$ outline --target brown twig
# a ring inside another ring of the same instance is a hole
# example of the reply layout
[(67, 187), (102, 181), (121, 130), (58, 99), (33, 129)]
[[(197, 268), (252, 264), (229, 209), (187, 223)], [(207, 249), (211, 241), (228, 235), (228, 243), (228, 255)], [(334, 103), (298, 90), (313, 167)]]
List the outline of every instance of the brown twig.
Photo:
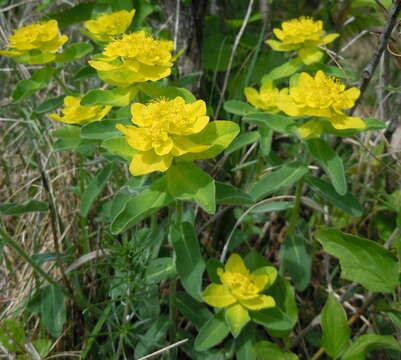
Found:
[(362, 97), (369, 84), (370, 81), (376, 69), (382, 55), (385, 49), (390, 38), (392, 32), (397, 22), (399, 13), (401, 12), (401, 0), (395, 0), (392, 8), (390, 14), (391, 14), (389, 20), (382, 33), (380, 37), (378, 45), (371, 59), (362, 72), (361, 76), (362, 78), (359, 87), (361, 91), (361, 95), (356, 102), (354, 107), (350, 111), (350, 115), (352, 116)]

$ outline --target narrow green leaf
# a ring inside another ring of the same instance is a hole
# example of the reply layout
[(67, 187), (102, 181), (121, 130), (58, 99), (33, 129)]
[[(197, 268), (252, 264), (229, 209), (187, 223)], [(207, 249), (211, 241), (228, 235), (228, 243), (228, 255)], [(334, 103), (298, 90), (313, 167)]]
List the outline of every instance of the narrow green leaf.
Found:
[(56, 55), (55, 62), (60, 63), (68, 62), (79, 59), (87, 55), (93, 51), (93, 47), (91, 44), (87, 43), (72, 43), (72, 44), (65, 48), (63, 52), (61, 53), (57, 53)]
[(179, 292), (176, 297), (177, 305), (178, 309), (187, 320), (191, 321), (196, 328), (200, 330), (207, 321), (213, 317), (213, 314), (205, 307), (203, 303), (197, 301), (192, 297), (183, 292)]
[(219, 275), (217, 273), (217, 269), (220, 268), (224, 269), (224, 264), (221, 263), (218, 259), (214, 258), (210, 258), (207, 262), (206, 264), (206, 268), (209, 279), (214, 283), (220, 284), (221, 282)]
[(271, 129), (275, 131), (280, 133), (291, 134), (297, 134), (297, 127), (293, 117), (283, 116), (285, 115), (262, 113), (255, 113), (247, 115), (243, 118), (243, 121), (254, 124), (260, 126), (266, 126)]
[(107, 105), (121, 107), (127, 106), (137, 94), (138, 90), (137, 86), (133, 86), (126, 88), (114, 88), (110, 90), (94, 89), (89, 91), (81, 100), (80, 105)]
[(329, 177), (335, 189), (339, 195), (345, 195), (347, 191), (347, 185), (345, 175), (344, 168), (342, 160), (330, 147), (325, 141), (319, 138), (307, 140), (307, 144), (310, 154), (316, 159), (319, 164), (325, 171)]
[(56, 138), (63, 139), (73, 139), (79, 141), (80, 141), (80, 133), (81, 129), (79, 126), (69, 125), (65, 125), (67, 126), (62, 126), (57, 128), (57, 129), (52, 132), (52, 136)]
[(196, 299), (201, 300), (202, 277), (205, 269), (205, 263), (201, 255), (199, 243), (194, 227), (189, 222), (184, 222), (178, 227), (172, 227), (170, 230), (170, 235), (172, 242), (172, 244), (176, 252), (176, 263), (177, 271), (183, 286), (187, 293)]
[(35, 200), (30, 200), (26, 202), (21, 204), (22, 203), (15, 203), (1, 204), (0, 207), (0, 215), (18, 215), (31, 212), (47, 212), (48, 210), (48, 203), (46, 202)]
[(30, 79), (25, 79), (18, 82), (12, 94), (12, 97), (15, 102), (18, 102), (28, 97), (37, 91), (47, 86), (49, 83), (53, 75), (56, 70), (50, 67), (45, 67), (35, 71), (32, 75)]
[(255, 344), (254, 344), (253, 348), (256, 353), (258, 360), (297, 360), (298, 356), (293, 353), (287, 352), (283, 352), (277, 344), (267, 341), (261, 341)]
[(53, 111), (58, 108), (62, 106), (63, 102), (64, 96), (58, 96), (60, 97), (50, 98), (48, 99), (43, 102), (38, 106), (36, 107), (35, 112), (39, 114), (42, 114), (48, 112)]
[(338, 359), (345, 348), (350, 338), (351, 332), (350, 328), (347, 322), (347, 316), (342, 306), (335, 298), (332, 294), (329, 294), (327, 301), (321, 313), (321, 326), (323, 331), (322, 340), (322, 345), (328, 355), (334, 359)]
[(226, 324), (224, 318), (224, 312), (225, 311), (221, 310), (205, 323), (200, 330), (195, 340), (194, 346), (196, 351), (203, 351), (208, 349), (218, 344), (229, 334), (230, 330)]
[(357, 338), (348, 349), (347, 349), (342, 358), (342, 360), (365, 360), (365, 356), (367, 352), (374, 350), (381, 349), (388, 349), (395, 350), (401, 352), (401, 347), (395, 338), (391, 336), (387, 336), (372, 334), (366, 334)]
[(264, 76), (263, 77), (261, 81), (263, 83), (267, 81), (272, 81), (283, 78), (288, 77), (292, 75), (303, 67), (304, 65), (302, 61), (299, 57), (297, 57), (282, 65), (277, 67), (271, 71), (271, 72)]
[(166, 206), (173, 200), (167, 191), (167, 184), (166, 177), (162, 177), (156, 181), (148, 188), (132, 198), (128, 201), (126, 203), (123, 209), (116, 214), (112, 214), (113, 218), (111, 225), (111, 232), (115, 235), (133, 226), (143, 219), (164, 206)]
[(219, 204), (245, 205), (254, 203), (252, 197), (247, 193), (229, 184), (224, 183), (220, 182), (216, 182), (216, 202)]
[(311, 276), (311, 271), (312, 259), (304, 238), (300, 235), (292, 234), (285, 237), (284, 243), (280, 250), (280, 259), (284, 269), (288, 271), (295, 285), (299, 291), (305, 290), (309, 284)]
[(104, 120), (97, 121), (84, 125), (81, 129), (81, 137), (89, 139), (99, 139), (103, 140), (117, 137), (123, 134), (116, 128), (116, 124), (120, 124), (129, 125), (130, 121), (129, 119), (125, 120), (120, 120), (106, 119)]
[(331, 184), (319, 178), (307, 176), (306, 181), (311, 185), (313, 190), (318, 194), (338, 208), (344, 211), (352, 216), (362, 216), (364, 211), (362, 207), (356, 198), (349, 192), (344, 195), (340, 195), (334, 188)]
[(168, 190), (171, 195), (178, 199), (189, 200), (194, 200), (206, 211), (210, 213), (214, 213), (216, 208), (215, 191), (215, 182), (211, 177), (197, 166), (191, 162), (182, 161), (174, 164), (169, 168), (166, 175), (168, 186)]
[(253, 347), (256, 341), (256, 331), (255, 326), (250, 322), (235, 340), (235, 352), (237, 360), (256, 360), (256, 353)]
[(88, 185), (81, 197), (81, 201), (80, 210), (81, 216), (85, 217), (88, 215), (90, 208), (97, 197), (101, 192), (106, 184), (113, 170), (113, 164), (109, 164), (100, 171), (95, 177)]
[(126, 137), (122, 136), (118, 137), (110, 138), (105, 140), (101, 143), (101, 147), (109, 151), (110, 152), (122, 157), (123, 158), (127, 161), (130, 162), (137, 151), (129, 145), (126, 140)]
[(339, 259), (341, 268), (341, 277), (345, 279), (359, 283), (370, 291), (389, 293), (393, 291), (399, 284), (399, 273), (397, 261), (394, 255), (382, 246), (375, 242), (370, 240), (347, 234), (335, 229), (325, 229), (316, 232), (315, 236), (322, 245), (325, 251)]
[(169, 257), (163, 257), (152, 260), (146, 268), (145, 275), (145, 281), (150, 284), (154, 284), (166, 279), (174, 277), (176, 274), (176, 270), (173, 259)]
[(225, 155), (228, 155), (246, 146), (254, 143), (257, 142), (260, 137), (260, 135), (258, 131), (252, 131), (241, 135), (236, 138), (231, 144), (224, 152)]
[(259, 110), (257, 109), (245, 102), (236, 100), (229, 100), (224, 103), (224, 110), (230, 113), (237, 115), (244, 116), (248, 114), (253, 113), (259, 112)]
[(254, 186), (250, 189), (250, 194), (255, 201), (257, 201), (269, 194), (270, 194), (282, 188), (282, 187), (291, 185), (299, 180), (308, 172), (308, 168), (301, 164), (296, 162), (285, 165), (279, 169), (274, 171), (258, 180)]
[(43, 326), (55, 337), (59, 336), (62, 332), (66, 318), (66, 310), (63, 291), (61, 290), (60, 286), (48, 285), (38, 290), (38, 291), (27, 305), (28, 311), (40, 313)]

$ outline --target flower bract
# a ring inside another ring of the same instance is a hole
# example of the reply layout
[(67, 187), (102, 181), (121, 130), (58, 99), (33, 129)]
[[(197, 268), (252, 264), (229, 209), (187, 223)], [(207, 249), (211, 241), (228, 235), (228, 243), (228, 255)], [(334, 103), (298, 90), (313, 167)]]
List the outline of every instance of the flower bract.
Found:
[(113, 39), (117, 35), (123, 34), (128, 28), (130, 26), (135, 13), (135, 9), (129, 11), (123, 10), (115, 12), (108, 14), (103, 14), (93, 20), (84, 21), (84, 25), (89, 32), (88, 35), (94, 39), (98, 41), (107, 42)]
[(89, 64), (97, 70), (100, 78), (106, 83), (122, 87), (128, 87), (134, 83), (159, 80), (170, 75), (173, 64), (172, 54), (173, 46), (173, 42), (166, 40), (155, 40), (143, 30), (135, 33), (123, 35), (121, 39), (117, 39), (107, 44), (102, 54), (95, 57), (94, 60), (89, 61)]
[(224, 268), (217, 269), (217, 273), (221, 281), (221, 284), (212, 283), (203, 291), (202, 298), (208, 305), (219, 308), (226, 308), (225, 315), (227, 321), (234, 335), (238, 335), (241, 329), (250, 319), (248, 311), (256, 311), (276, 306), (275, 300), (270, 296), (262, 294), (263, 292), (274, 283), (277, 275), (276, 269), (270, 266), (262, 267), (251, 273), (244, 263), (241, 257), (237, 254), (232, 254), (229, 258)]
[[(239, 131), (238, 127), (235, 123), (224, 121), (215, 121), (209, 124), (209, 118), (206, 114), (206, 105), (204, 101), (200, 100), (187, 104), (181, 96), (171, 100), (160, 99), (147, 105), (135, 102), (131, 107), (132, 121), (135, 125), (124, 126), (118, 123), (117, 128), (125, 135), (128, 145), (136, 151), (130, 165), (130, 171), (134, 176), (141, 175), (157, 171), (166, 171), (171, 165), (174, 158), (195, 153), (201, 154), (211, 148), (216, 144), (221, 146), (219, 152), (229, 145)], [(234, 130), (230, 135), (226, 135), (222, 143), (216, 131), (216, 123)]]
[[(328, 76), (323, 71), (318, 71), (314, 77), (304, 72), (300, 74), (297, 84), (295, 86), (281, 90), (278, 99), (278, 105), (280, 109), (290, 116), (312, 116), (321, 118), (325, 121), (329, 121), (334, 128), (338, 130), (353, 129), (364, 129), (366, 125), (363, 120), (358, 117), (351, 117), (345, 114), (344, 110), (352, 108), (360, 95), (360, 90), (355, 87), (347, 89), (345, 85), (335, 78)], [(300, 129), (302, 138), (311, 135), (319, 135), (322, 130), (322, 122), (315, 119), (303, 125)]]
[(271, 113), (276, 113), (280, 111), (277, 105), (277, 97), (279, 94), (279, 90), (272, 85), (274, 84), (270, 81), (265, 81), (261, 87), (259, 92), (253, 88), (245, 88), (244, 92), (247, 101), (251, 104), (257, 108), (265, 111)]
[(340, 34), (333, 34), (325, 35), (322, 21), (316, 21), (308, 17), (301, 17), (287, 21), (286, 21), (281, 24), (281, 29), (277, 28), (273, 29), (274, 33), (279, 40), (267, 40), (266, 42), (274, 51), (292, 51), (296, 50), (305, 64), (310, 64), (319, 61), (323, 54), (320, 50), (316, 49), (316, 47), (325, 45), (335, 40)]
[(63, 116), (56, 114), (52, 114), (48, 116), (51, 119), (64, 123), (71, 124), (84, 125), (91, 122), (100, 120), (110, 111), (112, 107), (110, 106), (97, 105), (85, 106), (80, 105), (80, 96), (66, 96), (64, 99), (64, 107), (61, 111)]
[(10, 45), (6, 45), (11, 49), (0, 51), (0, 54), (15, 57), (17, 62), (31, 64), (37, 64), (50, 62), (55, 59), (55, 54), (59, 49), (69, 38), (65, 35), (60, 35), (57, 20), (50, 20), (50, 21), (28, 25), (13, 31), (15, 32), (9, 38)]

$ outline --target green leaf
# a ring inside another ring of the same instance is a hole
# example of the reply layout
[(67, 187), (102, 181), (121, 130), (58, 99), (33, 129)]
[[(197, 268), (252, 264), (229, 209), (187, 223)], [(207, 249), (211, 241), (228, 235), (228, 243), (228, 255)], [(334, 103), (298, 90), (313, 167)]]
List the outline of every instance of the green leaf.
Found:
[(218, 259), (214, 258), (210, 258), (207, 262), (206, 264), (206, 268), (208, 275), (209, 279), (214, 283), (221, 284), (221, 281), (219, 276), (217, 273), (217, 269), (220, 268), (224, 269), (224, 264), (221, 263)]
[(169, 257), (163, 257), (152, 260), (146, 268), (144, 277), (146, 282), (150, 284), (155, 284), (163, 280), (174, 277), (176, 274), (176, 270), (173, 259)]
[(362, 216), (364, 211), (362, 207), (356, 198), (348, 191), (345, 195), (341, 195), (337, 193), (337, 192), (331, 184), (321, 179), (314, 177), (310, 176), (306, 176), (306, 181), (311, 185), (313, 190), (318, 194), (338, 208), (344, 211), (352, 216)]
[(230, 330), (226, 323), (224, 319), (224, 311), (222, 310), (217, 313), (203, 325), (198, 334), (195, 340), (194, 346), (196, 351), (203, 351), (208, 349), (218, 344), (229, 334)]
[(387, 128), (387, 125), (383, 122), (377, 119), (371, 118), (362, 118), (367, 126), (363, 129), (359, 129), (361, 130), (354, 129), (338, 130), (333, 127), (329, 121), (326, 121), (322, 122), (323, 126), (323, 130), (324, 132), (338, 136), (345, 137), (349, 137), (359, 133), (362, 131), (373, 131)]
[(272, 201), (272, 202), (261, 204), (256, 206), (252, 209), (251, 213), (262, 213), (278, 211), (283, 211), (293, 207), (294, 203), (293, 202), (279, 201)]
[(15, 352), (20, 351), (21, 347), (23, 348), (25, 344), (26, 339), (25, 338), (25, 333), (23, 324), (19, 321), (15, 319), (8, 319), (3, 321), (0, 325), (0, 344), (6, 349), (10, 352)]
[(61, 63), (68, 62), (79, 59), (87, 55), (93, 51), (93, 47), (91, 44), (87, 43), (74, 43), (66, 47), (62, 53), (57, 53), (54, 62)]
[(220, 182), (216, 182), (216, 202), (219, 204), (245, 205), (253, 204), (254, 202), (251, 196), (245, 192), (229, 184), (224, 183)]
[(63, 139), (67, 139), (72, 140), (72, 139), (81, 141), (80, 140), (80, 136), (81, 128), (78, 126), (70, 125), (66, 125), (68, 126), (63, 126), (59, 127), (55, 130), (52, 132), (52, 136), (56, 138)]
[(207, 159), (212, 158), (220, 154), (223, 150), (227, 148), (238, 134), (240, 130), (239, 126), (235, 123), (231, 121), (214, 121), (209, 123), (200, 133), (193, 135), (188, 136), (189, 139), (195, 143), (200, 144), (212, 144), (213, 146), (207, 150), (197, 153), (190, 153), (184, 154), (181, 158), (185, 160), (190, 160)]
[(399, 271), (396, 257), (389, 251), (374, 241), (343, 233), (335, 229), (325, 229), (317, 232), (315, 235), (317, 239), (328, 253), (338, 258), (340, 262), (342, 278), (359, 283), (369, 290), (375, 292), (391, 293), (399, 284)]
[(253, 199), (257, 201), (269, 194), (270, 194), (282, 188), (283, 187), (291, 185), (299, 180), (308, 172), (308, 168), (300, 163), (294, 162), (295, 163), (290, 163), (277, 170), (274, 171), (258, 180), (249, 192)]
[(347, 345), (350, 338), (351, 332), (350, 328), (347, 322), (347, 316), (342, 306), (335, 298), (332, 294), (329, 294), (327, 301), (321, 313), (321, 326), (323, 331), (322, 340), (322, 345), (328, 355), (334, 359), (337, 359), (341, 354)]
[[(231, 52), (231, 47), (229, 38), (220, 33), (216, 33), (212, 35), (205, 38), (202, 44), (202, 54), (208, 54), (208, 56), (204, 56), (202, 63), (204, 69), (208, 70), (219, 71), (223, 71), (227, 70), (228, 65)], [(239, 59), (235, 59), (235, 64), (239, 63)]]
[(399, 351), (401, 352), (401, 347), (399, 343), (391, 336), (385, 336), (373, 334), (366, 334), (357, 338), (348, 349), (347, 349), (342, 358), (342, 360), (364, 360), (367, 352), (378, 349), (389, 349)]
[(166, 175), (169, 193), (175, 198), (185, 200), (194, 200), (206, 211), (210, 213), (214, 213), (216, 208), (215, 193), (215, 184), (213, 179), (206, 173), (194, 164), (190, 162), (185, 162), (181, 161), (174, 164), (167, 171)]
[(238, 337), (238, 336), (245, 325), (250, 321), (250, 317), (247, 309), (241, 305), (241, 304), (237, 303), (232, 305), (225, 309), (224, 313), (226, 322), (229, 326), (231, 332), (234, 337)]
[(82, 2), (77, 5), (55, 13), (47, 14), (48, 19), (56, 19), (61, 30), (62, 30), (71, 25), (91, 19), (92, 13), (96, 3), (92, 2)]
[(235, 340), (235, 352), (237, 360), (256, 360), (256, 354), (254, 350), (253, 345), (255, 342), (256, 334), (256, 330), (254, 325), (251, 323), (245, 327), (245, 328)]
[(89, 78), (97, 76), (97, 72), (96, 69), (95, 69), (89, 65), (85, 66), (84, 66), (73, 76), (73, 80), (76, 81), (80, 81)]
[(260, 123), (256, 126), (258, 126), (258, 131), (260, 135), (260, 140), (259, 138), (260, 146), (260, 150), (262, 155), (266, 157), (270, 154), (273, 135), (273, 130), (266, 125), (267, 124)]
[(114, 88), (110, 90), (95, 89), (91, 90), (85, 95), (82, 98), (80, 104), (85, 106), (88, 105), (107, 105), (121, 107), (127, 106), (137, 94), (139, 88), (135, 85), (127, 88)]
[(193, 323), (193, 324), (199, 331), (207, 321), (213, 317), (213, 315), (201, 302), (197, 301), (192, 297), (183, 292), (179, 292), (176, 297), (177, 307), (178, 309), (185, 318)]
[(188, 103), (192, 103), (196, 101), (196, 99), (192, 93), (188, 90), (184, 88), (173, 87), (169, 86), (170, 87), (164, 87), (154, 83), (143, 83), (138, 85), (139, 89), (148, 96), (152, 98), (159, 98), (174, 99), (177, 97), (182, 97)]
[(156, 181), (148, 188), (132, 198), (128, 201), (126, 203), (123, 209), (116, 214), (112, 214), (113, 219), (111, 225), (111, 231), (113, 235), (115, 235), (135, 225), (140, 221), (162, 207), (168, 205), (173, 200), (167, 191), (167, 182), (165, 176)]
[(101, 143), (101, 147), (109, 151), (110, 152), (122, 157), (123, 158), (127, 161), (130, 162), (137, 151), (131, 147), (126, 141), (126, 137), (122, 136), (118, 136), (120, 137), (110, 138), (106, 140), (105, 140)]
[(48, 112), (53, 111), (58, 108), (62, 106), (63, 102), (64, 96), (58, 96), (60, 97), (50, 98), (46, 100), (38, 106), (36, 107), (35, 112), (39, 114), (42, 114)]
[(25, 79), (18, 82), (12, 94), (12, 97), (15, 102), (18, 102), (30, 96), (37, 91), (47, 86), (49, 83), (53, 75), (56, 70), (50, 67), (45, 67), (35, 71), (32, 75), (30, 79)]
[(272, 296), (276, 302), (276, 307), (255, 311), (250, 311), (250, 314), (253, 321), (265, 327), (269, 334), (274, 337), (286, 337), (295, 325), (298, 318), (298, 311), (295, 299), (294, 291), (289, 281), (279, 276), (278, 276), (275, 282), (267, 291), (267, 295)]
[(178, 227), (171, 227), (170, 233), (172, 244), (176, 252), (176, 266), (179, 277), (186, 292), (196, 299), (201, 300), (202, 277), (205, 269), (205, 263), (201, 255), (199, 243), (194, 227), (189, 222), (184, 222)]
[(107, 119), (103, 120), (97, 121), (84, 125), (81, 129), (81, 137), (89, 139), (99, 139), (103, 140), (117, 137), (122, 135), (120, 131), (116, 128), (116, 124), (121, 124), (128, 125), (131, 123), (130, 120), (120, 120)]
[(66, 319), (66, 310), (63, 291), (62, 291), (60, 286), (48, 285), (36, 291), (37, 292), (28, 304), (27, 309), (32, 312), (36, 312), (41, 314), (41, 320), (44, 327), (55, 337), (57, 337), (61, 335)]
[(317, 161), (322, 167), (329, 177), (335, 189), (339, 195), (345, 195), (347, 191), (347, 185), (345, 175), (344, 168), (342, 160), (330, 147), (324, 140), (317, 138), (306, 141), (307, 143), (308, 149), (311, 154)]
[(99, 195), (103, 189), (112, 173), (113, 169), (113, 164), (109, 164), (101, 170), (89, 184), (83, 193), (81, 197), (80, 212), (83, 217), (87, 216), (92, 205), (95, 200)]
[(22, 203), (15, 203), (1, 204), (0, 207), (0, 215), (18, 215), (27, 213), (32, 212), (47, 212), (48, 210), (48, 203), (46, 202), (35, 200), (30, 200), (26, 202), (21, 204)]
[(241, 135), (236, 138), (231, 144), (224, 152), (225, 155), (228, 155), (250, 144), (252, 144), (258, 141), (260, 137), (259, 131), (252, 131)]
[(299, 358), (294, 353), (286, 352), (280, 349), (278, 345), (274, 343), (266, 341), (261, 341), (255, 344), (254, 344), (253, 348), (256, 353), (258, 360), (296, 360)]
[(137, 359), (146, 355), (153, 351), (158, 343), (165, 335), (170, 325), (169, 320), (167, 316), (160, 316), (155, 320), (147, 331), (144, 335), (140, 336), (140, 340), (135, 347), (134, 357)]
[(269, 73), (267, 75), (263, 76), (262, 81), (261, 79), (262, 84), (267, 81), (272, 81), (283, 78), (288, 77), (292, 75), (303, 67), (304, 65), (302, 61), (299, 57), (297, 57), (282, 65), (277, 67), (274, 69)]
[(295, 285), (299, 291), (305, 290), (309, 284), (311, 276), (311, 272), (312, 260), (310, 252), (309, 252), (303, 236), (295, 234), (291, 234), (286, 236), (283, 244), (280, 250), (280, 259), (284, 269), (288, 271)]
[(295, 120), (296, 118), (277, 114), (259, 113), (255, 113), (247, 115), (243, 118), (243, 121), (254, 124), (260, 126), (266, 126), (271, 129), (275, 131), (280, 133), (291, 134), (297, 134), (297, 126)]
[(248, 114), (253, 113), (259, 112), (259, 110), (257, 109), (245, 102), (237, 100), (229, 100), (224, 103), (224, 110), (230, 113), (237, 115), (244, 116)]

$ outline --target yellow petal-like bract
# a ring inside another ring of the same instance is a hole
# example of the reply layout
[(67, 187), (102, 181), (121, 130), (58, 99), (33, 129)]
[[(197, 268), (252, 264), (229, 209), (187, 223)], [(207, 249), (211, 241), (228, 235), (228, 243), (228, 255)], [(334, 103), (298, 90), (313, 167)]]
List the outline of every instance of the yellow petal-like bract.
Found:
[[(32, 64), (35, 63), (43, 63), (53, 61), (55, 57), (53, 54), (57, 52), (60, 48), (69, 38), (65, 35), (60, 35), (57, 20), (50, 20), (50, 21), (28, 25), (13, 31), (15, 32), (9, 38), (10, 45), (6, 45), (12, 50), (6, 51), (0, 51), (0, 54), (8, 56), (18, 56), (26, 54), (32, 51), (35, 51), (34, 56), (30, 57), (26, 63)], [(38, 62), (34, 61), (35, 58), (42, 60)]]
[(128, 28), (130, 26), (135, 13), (135, 9), (129, 11), (123, 10), (115, 12), (108, 14), (103, 14), (98, 17), (94, 20), (89, 20), (84, 22), (84, 26), (86, 27), (89, 32), (89, 36), (96, 40), (100, 41), (105, 42), (111, 41), (117, 35), (123, 34)]
[(226, 308), (226, 318), (229, 317), (230, 326), (234, 325), (238, 322), (237, 328), (241, 327), (249, 320), (245, 313), (249, 310), (256, 311), (276, 306), (275, 300), (270, 296), (261, 293), (273, 284), (276, 278), (277, 272), (275, 268), (269, 266), (258, 269), (252, 273), (245, 265), (241, 257), (237, 254), (232, 254), (228, 260), (224, 268), (217, 269), (217, 273), (220, 279), (222, 284), (211, 284), (202, 292), (202, 298), (208, 305), (219, 308)]
[[(318, 71), (314, 77), (304, 72), (300, 74), (297, 85), (290, 88), (281, 90), (278, 99), (278, 107), (289, 116), (313, 116), (322, 118), (330, 122), (333, 127), (339, 130), (350, 129), (362, 129), (366, 126), (363, 120), (357, 117), (351, 117), (345, 114), (344, 110), (352, 108), (360, 95), (360, 90), (354, 87), (349, 89), (342, 83), (338, 79), (328, 76), (323, 71)], [(322, 127), (317, 120), (313, 120), (305, 124), (300, 128), (302, 137), (317, 136), (321, 133)]]
[(280, 30), (278, 27), (272, 30), (279, 41), (275, 40), (267, 40), (266, 42), (274, 51), (289, 51), (298, 50), (301, 58), (306, 65), (320, 60), (322, 54), (316, 47), (325, 45), (335, 40), (340, 34), (333, 34), (325, 35), (322, 21), (316, 21), (309, 17), (303, 17), (302, 17), (283, 22)]
[(51, 119), (64, 123), (71, 124), (84, 125), (88, 123), (100, 120), (111, 110), (111, 106), (96, 105), (92, 106), (84, 106), (80, 105), (80, 97), (76, 96), (66, 96), (64, 99), (64, 107), (61, 111), (63, 116), (56, 114), (52, 114), (48, 116)]
[(106, 83), (122, 87), (127, 87), (137, 82), (156, 81), (161, 79), (170, 75), (173, 64), (172, 49), (173, 51), (173, 42), (166, 40), (155, 40), (148, 34), (142, 30), (135, 33), (123, 35), (121, 39), (117, 39), (107, 44), (102, 54), (97, 56), (94, 60), (88, 61), (91, 66), (98, 70), (99, 77)]
[(126, 137), (128, 144), (138, 152), (133, 158), (130, 166), (130, 170), (133, 175), (140, 175), (156, 171), (165, 171), (170, 167), (173, 157), (177, 157), (187, 153), (194, 153), (206, 150), (212, 145), (208, 144), (201, 144), (192, 142), (187, 136), (199, 133), (205, 128), (209, 121), (209, 117), (206, 114), (206, 105), (201, 99), (191, 104), (186, 104), (182, 97), (177, 97), (173, 100), (161, 100), (145, 105), (140, 103), (136, 103), (131, 106), (132, 121), (135, 125), (126, 126), (118, 124), (117, 127)]
[(277, 98), (279, 94), (279, 90), (273, 87), (273, 83), (271, 81), (267, 81), (263, 83), (263, 84), (259, 92), (255, 89), (251, 88), (245, 88), (244, 93), (247, 101), (251, 104), (257, 108), (265, 111), (271, 113), (276, 113), (281, 110), (277, 107)]

